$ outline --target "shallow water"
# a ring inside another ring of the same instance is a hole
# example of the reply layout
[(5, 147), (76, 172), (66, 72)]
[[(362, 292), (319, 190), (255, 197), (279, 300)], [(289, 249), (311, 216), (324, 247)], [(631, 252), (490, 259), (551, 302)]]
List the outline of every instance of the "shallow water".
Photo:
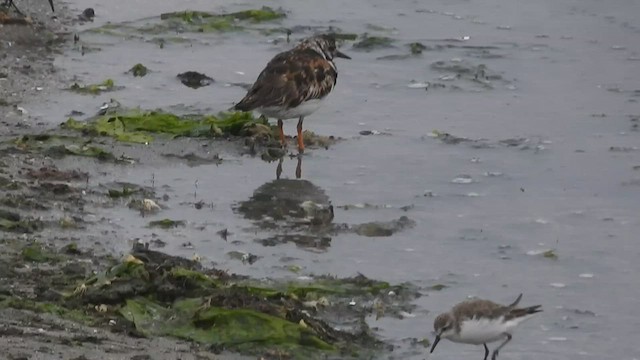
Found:
[[(640, 170), (639, 134), (630, 115), (640, 116), (638, 89), (640, 58), (640, 3), (631, 0), (601, 1), (441, 1), (435, 2), (363, 0), (310, 2), (288, 1), (253, 2), (159, 1), (101, 2), (71, 1), (71, 8), (95, 7), (98, 18), (80, 29), (96, 27), (108, 22), (136, 21), (172, 10), (231, 11), (269, 5), (289, 12), (282, 25), (337, 26), (345, 32), (369, 33), (396, 38), (393, 48), (365, 52), (353, 50), (348, 42), (342, 50), (354, 59), (337, 61), (339, 76), (337, 87), (322, 108), (305, 120), (305, 129), (346, 139), (326, 150), (314, 148), (302, 160), (302, 177), (323, 190), (336, 208), (334, 222), (352, 224), (407, 216), (418, 224), (388, 237), (369, 238), (352, 233), (332, 234), (330, 247), (311, 249), (289, 243), (266, 247), (255, 241), (284, 232), (260, 229), (232, 208), (251, 197), (257, 188), (276, 179), (276, 164), (229, 152), (211, 143), (211, 152), (223, 151), (224, 164), (193, 167), (177, 162), (148, 161), (141, 166), (108, 168), (104, 181), (125, 181), (154, 187), (169, 196), (168, 209), (153, 218), (140, 218), (124, 207), (100, 210), (118, 232), (107, 246), (125, 252), (133, 239), (151, 240), (158, 237), (167, 243), (165, 251), (190, 257), (195, 254), (229, 271), (261, 277), (293, 277), (306, 274), (364, 275), (393, 282), (412, 281), (425, 289), (414, 316), (400, 321), (386, 318), (369, 322), (381, 335), (398, 345), (395, 358), (424, 359), (428, 349), (412, 348), (402, 339), (430, 337), (434, 315), (471, 295), (508, 303), (524, 291), (523, 304), (542, 304), (545, 311), (521, 327), (501, 354), (511, 359), (632, 359), (640, 357), (634, 340), (640, 321), (635, 310), (640, 293), (637, 238), (640, 231)], [(251, 83), (272, 55), (288, 47), (286, 43), (271, 44), (274, 38), (252, 33), (185, 34), (193, 43), (169, 43), (162, 49), (154, 43), (81, 33), (81, 40), (103, 50), (83, 55), (71, 48), (55, 61), (69, 77), (93, 84), (110, 77), (126, 89), (91, 98), (64, 92), (31, 108), (52, 124), (61, 123), (72, 108), (92, 115), (102, 103), (114, 97), (125, 105), (213, 113), (230, 107), (246, 90), (226, 83)], [(442, 80), (448, 73), (432, 69), (432, 62), (453, 60), (486, 65), (489, 72), (503, 79), (490, 80), (491, 90), (470, 79)], [(481, 356), (483, 349), (443, 342), (431, 357), (442, 359)], [(188, 69), (203, 72), (217, 80), (214, 85), (195, 90), (182, 86), (174, 76)], [(186, 219), (188, 227), (167, 231), (146, 229), (147, 221), (157, 218)], [(436, 48), (405, 60), (376, 60), (384, 55), (408, 54), (407, 43), (417, 41)], [(446, 144), (430, 135), (433, 130), (484, 141)], [(147, 65), (153, 72), (144, 78), (133, 78), (124, 73), (137, 62)], [(251, 265), (227, 255), (235, 250), (261, 257)], [(295, 178), (296, 159), (284, 159), (282, 177)], [(444, 83), (447, 88), (410, 88), (412, 82)], [(383, 208), (345, 209), (341, 206), (367, 203)], [(558, 260), (546, 258), (538, 253), (554, 248)], [(299, 275), (284, 269), (289, 263), (303, 267)], [(295, 134), (295, 121), (285, 122), (286, 134)], [(442, 292), (427, 291), (435, 283), (448, 285)], [(510, 147), (499, 141), (509, 139), (527, 139)], [(231, 234), (226, 242), (216, 233), (226, 227)], [(362, 130), (376, 130), (384, 134), (360, 136)], [(200, 211), (192, 205), (199, 200), (206, 204)], [(367, 23), (390, 29), (377, 32)]]

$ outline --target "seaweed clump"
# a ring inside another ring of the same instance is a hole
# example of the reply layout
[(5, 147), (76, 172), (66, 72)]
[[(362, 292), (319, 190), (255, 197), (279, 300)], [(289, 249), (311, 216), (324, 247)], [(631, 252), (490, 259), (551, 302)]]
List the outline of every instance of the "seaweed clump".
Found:
[[(283, 11), (275, 10), (266, 6), (259, 9), (252, 9), (229, 13), (221, 14), (199, 11), (181, 11), (161, 14), (161, 19), (163, 23), (157, 25), (155, 31), (160, 30), (165, 27), (172, 29), (179, 29), (184, 31), (197, 32), (216, 32), (237, 31), (242, 30), (252, 24), (274, 21), (287, 17)], [(154, 29), (147, 29), (147, 31), (154, 31)]]
[(64, 128), (80, 131), (86, 134), (96, 136), (106, 136), (114, 138), (119, 141), (137, 143), (148, 143), (153, 141), (154, 137), (163, 135), (171, 137), (221, 137), (227, 135), (239, 135), (245, 124), (255, 121), (254, 117), (250, 113), (234, 112), (215, 115), (187, 115), (181, 116), (161, 111), (151, 111), (132, 110), (100, 115), (84, 121), (80, 121), (70, 118), (63, 124)]
[[(92, 326), (108, 326), (112, 331), (145, 337), (168, 336), (208, 345), (213, 351), (226, 350), (270, 358), (269, 354), (279, 354), (286, 358), (304, 359), (366, 357), (387, 347), (371, 333), (364, 319), (369, 314), (398, 316), (401, 312), (413, 309), (408, 303), (418, 293), (407, 285), (394, 285), (360, 276), (344, 279), (326, 276), (314, 277), (304, 281), (287, 281), (255, 280), (211, 268), (205, 268), (198, 262), (149, 250), (146, 245), (136, 244), (130, 254), (119, 260), (106, 257), (96, 257), (72, 245), (59, 251), (37, 243), (23, 247), (17, 242), (4, 246), (13, 249), (5, 268), (9, 270), (4, 277), (23, 285), (11, 293), (0, 293), (0, 308), (13, 308), (51, 314)], [(47, 263), (48, 267), (59, 267), (61, 271), (40, 271), (37, 266), (16, 273), (13, 264), (25, 261)]]

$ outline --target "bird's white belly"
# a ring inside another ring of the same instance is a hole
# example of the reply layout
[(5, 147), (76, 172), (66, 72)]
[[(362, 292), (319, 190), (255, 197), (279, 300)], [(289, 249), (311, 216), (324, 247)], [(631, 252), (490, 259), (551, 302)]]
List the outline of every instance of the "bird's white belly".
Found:
[(321, 105), (324, 99), (313, 99), (302, 103), (296, 107), (292, 108), (286, 108), (274, 106), (257, 108), (256, 111), (268, 117), (280, 119), (287, 119), (298, 118), (302, 116), (307, 116), (311, 114), (317, 110)]
[(476, 319), (478, 318), (463, 321), (461, 325), (460, 334), (455, 334), (449, 339), (452, 341), (462, 343), (473, 344), (477, 345), (496, 341), (506, 337), (505, 333), (510, 331), (518, 324), (512, 321), (504, 322), (502, 317), (495, 319)]

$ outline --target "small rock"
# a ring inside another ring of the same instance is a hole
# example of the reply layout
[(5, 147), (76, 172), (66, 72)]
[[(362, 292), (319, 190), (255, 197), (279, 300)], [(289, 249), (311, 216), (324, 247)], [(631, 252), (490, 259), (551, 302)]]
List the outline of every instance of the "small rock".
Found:
[(186, 71), (188, 72), (181, 73), (177, 75), (178, 79), (186, 86), (195, 89), (202, 87), (207, 86), (214, 82), (214, 79), (209, 77), (204, 74), (193, 71)]

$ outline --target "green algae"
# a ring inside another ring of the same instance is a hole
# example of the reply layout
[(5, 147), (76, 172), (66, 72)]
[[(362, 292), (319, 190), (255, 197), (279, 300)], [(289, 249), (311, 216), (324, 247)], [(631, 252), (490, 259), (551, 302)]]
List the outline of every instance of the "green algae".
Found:
[(369, 36), (365, 34), (363, 39), (353, 44), (353, 48), (366, 51), (370, 51), (375, 49), (391, 47), (394, 41), (394, 39), (388, 37), (380, 36)]
[(34, 244), (27, 246), (22, 249), (22, 257), (25, 261), (41, 263), (50, 262), (59, 260), (59, 257), (49, 251), (41, 245), (37, 244)]
[(69, 136), (42, 134), (36, 135), (26, 135), (17, 139), (13, 142), (16, 148), (24, 152), (35, 153), (41, 153), (56, 158), (60, 158), (70, 155), (95, 158), (102, 161), (117, 161), (116, 157), (111, 153), (97, 146), (91, 145), (91, 141), (82, 138)]
[[(21, 182), (1, 176), (0, 177), (0, 189), (5, 190), (17, 190), (21, 188)], [(2, 167), (0, 164), (0, 168)]]
[(148, 72), (148, 68), (142, 64), (140, 63), (139, 63), (135, 65), (127, 72), (130, 73), (135, 77), (142, 77), (146, 76)]
[[(150, 250), (142, 244), (137, 244), (131, 254), (119, 261), (106, 257), (91, 257), (94, 262), (108, 268), (77, 283), (77, 274), (84, 274), (87, 270), (67, 272), (48, 271), (30, 280), (39, 288), (47, 288), (46, 297), (36, 294), (35, 300), (22, 301), (16, 297), (0, 295), (0, 308), (9, 307), (54, 315), (85, 324), (106, 327), (107, 320), (116, 320), (110, 329), (148, 337), (169, 336), (205, 345), (215, 350), (226, 350), (269, 358), (274, 354), (293, 359), (314, 359), (362, 357), (382, 349), (382, 342), (373, 337), (362, 316), (369, 303), (383, 299), (388, 291), (394, 291), (393, 302), (402, 302), (402, 288), (361, 276), (345, 279), (330, 277), (319, 277), (303, 282), (257, 281), (229, 274), (221, 270), (203, 268), (200, 263)], [(346, 326), (335, 325), (335, 319), (344, 319)], [(355, 300), (359, 306), (343, 306), (347, 302)], [(333, 320), (331, 325), (322, 319), (323, 315)], [(59, 262), (50, 265), (56, 267), (68, 262)], [(358, 322), (357, 330), (348, 329)], [(319, 304), (323, 311), (313, 311)], [(62, 258), (73, 258), (60, 252)], [(73, 291), (68, 291), (73, 284), (77, 285)], [(73, 255), (74, 259), (88, 254)], [(301, 301), (321, 297), (315, 301)], [(67, 292), (59, 291), (62, 286)], [(18, 252), (24, 248), (16, 247)]]
[(180, 282), (183, 287), (190, 289), (194, 289), (199, 288), (203, 289), (208, 288), (215, 288), (218, 284), (212, 278), (201, 272), (196, 271), (192, 270), (182, 267), (174, 267), (168, 274), (172, 280)]
[(249, 309), (232, 309), (210, 306), (202, 306), (202, 299), (196, 299), (178, 300), (168, 308), (145, 298), (138, 297), (134, 299), (129, 299), (119, 311), (122, 316), (133, 323), (138, 331), (147, 336), (171, 336), (206, 344), (218, 348), (243, 351), (248, 353), (255, 352), (256, 348), (263, 350), (269, 347), (283, 347), (290, 351), (303, 350), (308, 347), (314, 349), (325, 351), (334, 351), (335, 347), (320, 339), (309, 329), (298, 323), (293, 323), (282, 318)]
[[(8, 211), (0, 209), (0, 230), (2, 231), (20, 233), (26, 234), (27, 233), (32, 233), (41, 229), (42, 225), (40, 221), (35, 220), (31, 219), (23, 219), (19, 214)], [(15, 207), (12, 203), (5, 201), (7, 199), (2, 199), (2, 203), (3, 205)]]
[(246, 112), (223, 112), (216, 115), (189, 115), (181, 116), (160, 111), (150, 111), (132, 110), (121, 113), (104, 115), (85, 121), (79, 121), (71, 118), (61, 125), (65, 128), (96, 136), (109, 136), (119, 141), (146, 144), (154, 140), (154, 136), (162, 135), (172, 137), (219, 137), (225, 135), (238, 135), (246, 124), (255, 121), (253, 114)]
[(158, 220), (149, 222), (149, 227), (153, 228), (155, 227), (165, 229), (175, 228), (180, 227), (184, 227), (187, 223), (183, 220), (161, 219), (163, 220)]
[(0, 293), (0, 309), (10, 308), (20, 310), (26, 310), (42, 314), (52, 314), (64, 319), (70, 320), (79, 323), (89, 325), (95, 324), (96, 320), (81, 309), (69, 309), (57, 304), (49, 302), (41, 302), (13, 296), (3, 297)]
[(119, 89), (115, 85), (114, 81), (111, 79), (107, 79), (101, 83), (95, 84), (90, 84), (86, 85), (75, 83), (70, 86), (68, 90), (81, 94), (99, 95), (103, 92), (113, 91)]
[(108, 195), (109, 197), (114, 199), (119, 198), (125, 198), (135, 194), (140, 191), (140, 189), (136, 189), (125, 186), (123, 186), (122, 190), (109, 189), (108, 191)]
[(413, 42), (407, 45), (409, 47), (412, 54), (415, 55), (421, 54), (423, 51), (427, 49), (427, 47), (421, 43), (419, 42)]
[(260, 9), (252, 9), (225, 14), (221, 14), (199, 11), (181, 11), (161, 14), (160, 18), (163, 22), (159, 24), (152, 25), (141, 29), (141, 31), (151, 33), (160, 33), (170, 29), (175, 29), (179, 28), (183, 31), (198, 32), (223, 32), (243, 30), (252, 24), (274, 21), (286, 17), (285, 13), (265, 6)]

